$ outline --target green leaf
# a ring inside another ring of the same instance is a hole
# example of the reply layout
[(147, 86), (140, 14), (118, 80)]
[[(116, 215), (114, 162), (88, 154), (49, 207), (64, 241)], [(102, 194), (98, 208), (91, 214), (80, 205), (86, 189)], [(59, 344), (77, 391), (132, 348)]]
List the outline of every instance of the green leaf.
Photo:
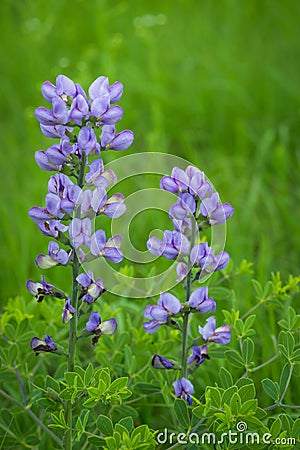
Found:
[(258, 401), (257, 399), (246, 400), (241, 406), (240, 413), (242, 415), (250, 415), (251, 413), (255, 413), (257, 409)]
[(13, 365), (17, 363), (19, 355), (19, 348), (17, 344), (16, 343), (12, 343), (9, 348), (8, 359), (8, 360), (12, 366)]
[(110, 386), (109, 389), (110, 392), (118, 392), (124, 389), (125, 388), (127, 388), (128, 378), (129, 377), (120, 377), (113, 381)]
[(73, 386), (75, 383), (75, 378), (78, 378), (78, 374), (75, 372), (65, 372), (65, 378), (66, 382), (69, 386)]
[(231, 398), (230, 403), (231, 412), (235, 415), (239, 414), (241, 405), (241, 399), (238, 393), (234, 393)]
[(246, 338), (242, 343), (242, 347), (241, 351), (242, 357), (246, 366), (248, 367), (252, 361), (254, 353), (254, 343), (252, 339), (250, 338)]
[(264, 293), (262, 286), (257, 280), (253, 279), (252, 280), (252, 284), (256, 294), (256, 298), (259, 300), (263, 299)]
[(60, 392), (60, 386), (58, 382), (52, 377), (49, 375), (47, 375), (46, 378), (45, 382), (45, 386), (46, 388), (49, 387), (54, 391), (58, 393)]
[(231, 292), (230, 290), (224, 287), (218, 286), (214, 287), (210, 287), (209, 290), (209, 295), (216, 300), (226, 300), (230, 298)]
[(110, 385), (111, 383), (111, 379), (109, 370), (106, 368), (102, 368), (104, 369), (99, 369), (95, 372), (95, 376), (96, 384), (99, 383), (100, 380), (103, 381), (106, 390)]
[(240, 354), (235, 350), (229, 350), (225, 351), (225, 357), (231, 365), (232, 365), (239, 368), (244, 367), (244, 361)]
[(90, 362), (88, 366), (86, 369), (84, 376), (84, 385), (87, 386), (89, 385), (93, 375), (94, 370), (92, 365)]
[(278, 384), (267, 378), (268, 379), (263, 379), (262, 382), (263, 388), (268, 395), (274, 400), (277, 401), (279, 398), (279, 388)]
[(136, 393), (150, 394), (155, 393), (159, 393), (161, 392), (161, 388), (159, 385), (155, 384), (146, 383), (142, 382), (139, 382), (134, 385), (133, 390)]
[(272, 438), (274, 438), (278, 436), (280, 434), (282, 426), (281, 420), (278, 417), (272, 424), (272, 425), (270, 429), (270, 433), (272, 436)]
[(253, 383), (247, 385), (245, 385), (240, 388), (239, 387), (238, 393), (241, 399), (242, 404), (243, 403), (247, 401), (255, 398), (256, 391)]
[(175, 412), (178, 422), (179, 426), (185, 428), (183, 429), (188, 429), (190, 426), (190, 417), (187, 405), (185, 401), (181, 399), (176, 399), (174, 403), (174, 408)]
[(105, 443), (105, 440), (102, 438), (95, 436), (92, 436), (88, 437), (88, 442), (93, 445), (97, 448), (102, 448)]
[(297, 418), (294, 423), (292, 429), (292, 436), (297, 438), (298, 437), (300, 436), (300, 418)]
[(206, 398), (210, 398), (211, 402), (211, 406), (219, 409), (220, 407), (221, 409), (222, 403), (220, 389), (212, 387), (208, 387), (205, 394)]
[(222, 405), (227, 404), (229, 405), (230, 403), (231, 398), (238, 390), (236, 386), (232, 386), (229, 388), (223, 393), (222, 398)]
[(119, 421), (119, 425), (120, 424), (125, 427), (128, 431), (129, 432), (131, 432), (132, 431), (134, 427), (134, 423), (132, 417), (130, 416), (128, 417), (123, 418)]
[(292, 358), (291, 358), (294, 363), (296, 363), (300, 362), (300, 349), (298, 349), (294, 351), (292, 355)]
[(293, 335), (288, 331), (281, 331), (279, 335), (278, 342), (278, 346), (283, 354), (287, 359), (291, 358), (293, 354), (295, 343), (295, 341)]
[(280, 398), (283, 393), (286, 387), (287, 382), (289, 377), (290, 371), (290, 364), (288, 363), (286, 363), (283, 368), (281, 373), (279, 385), (279, 392)]
[(99, 415), (97, 420), (96, 423), (97, 427), (99, 432), (105, 436), (112, 436), (113, 434), (113, 424), (110, 418), (106, 416), (102, 415)]
[(201, 405), (203, 404), (199, 405), (192, 410), (194, 411), (192, 411), (194, 415), (198, 418), (202, 419), (204, 415), (205, 404)]
[(228, 370), (223, 367), (220, 368), (219, 374), (221, 383), (221, 387), (226, 389), (227, 388), (231, 387), (233, 384), (233, 379), (231, 374)]

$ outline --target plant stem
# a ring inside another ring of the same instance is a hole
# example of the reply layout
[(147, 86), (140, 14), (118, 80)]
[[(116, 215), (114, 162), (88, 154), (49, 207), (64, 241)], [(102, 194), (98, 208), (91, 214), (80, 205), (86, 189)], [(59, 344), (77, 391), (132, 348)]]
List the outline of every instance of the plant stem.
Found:
[(14, 403), (15, 404), (27, 414), (38, 424), (40, 428), (44, 431), (61, 447), (63, 447), (63, 443), (60, 438), (53, 433), (31, 410), (28, 406), (24, 406), (24, 405), (1, 389), (0, 390), (0, 395), (1, 395), (8, 400)]
[[(76, 352), (77, 330), (78, 317), (77, 313), (78, 309), (78, 283), (76, 279), (79, 274), (80, 270), (80, 262), (78, 258), (77, 253), (75, 248), (73, 248), (72, 282), (72, 293), (70, 301), (71, 305), (75, 308), (76, 312), (73, 317), (70, 321), (69, 338), (69, 346), (67, 368), (68, 372), (74, 371), (75, 363)], [(65, 404), (65, 416), (67, 427), (65, 438), (65, 450), (72, 450), (72, 421), (73, 417), (72, 412), (72, 407), (71, 400), (67, 400)], [(81, 189), (83, 185), (85, 165), (86, 159), (83, 153), (79, 171), (77, 182), (78, 185)]]
[[(182, 364), (181, 376), (185, 378), (187, 377), (187, 362), (188, 340), (188, 328), (189, 310), (184, 312), (182, 330), (182, 359), (181, 366)], [(188, 303), (191, 294), (192, 280), (192, 265), (189, 259), (188, 268), (188, 272), (186, 280), (186, 303)], [(194, 217), (191, 220), (191, 237), (190, 252), (193, 247), (195, 242), (195, 227), (196, 221)]]

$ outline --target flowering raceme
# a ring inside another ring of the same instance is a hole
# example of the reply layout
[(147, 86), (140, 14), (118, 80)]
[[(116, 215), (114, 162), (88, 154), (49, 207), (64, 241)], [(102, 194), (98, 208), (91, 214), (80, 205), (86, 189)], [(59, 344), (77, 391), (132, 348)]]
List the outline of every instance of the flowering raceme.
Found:
[[(108, 190), (118, 181), (114, 171), (105, 170), (103, 159), (98, 156), (103, 152), (109, 150), (126, 150), (135, 139), (131, 130), (116, 131), (116, 125), (123, 116), (122, 108), (116, 104), (121, 98), (124, 86), (119, 81), (109, 85), (108, 77), (100, 76), (90, 86), (87, 94), (82, 87), (64, 75), (58, 75), (55, 85), (48, 81), (42, 84), (42, 93), (46, 101), (50, 102), (50, 108), (40, 107), (36, 109), (35, 114), (43, 134), (58, 141), (45, 150), (38, 150), (35, 154), (36, 163), (43, 170), (54, 172), (50, 177), (44, 206), (34, 206), (29, 211), (29, 216), (38, 226), (41, 233), (52, 238), (48, 246), (48, 253), (38, 255), (35, 261), (38, 268), (47, 269), (56, 266), (72, 265), (73, 277), (73, 288), (71, 297), (45, 281), (43, 276), (40, 283), (31, 280), (27, 281), (27, 290), (40, 302), (46, 297), (54, 297), (65, 300), (62, 309), (62, 323), (70, 322), (70, 329), (76, 328), (79, 315), (79, 301), (91, 306), (106, 290), (102, 278), (95, 279), (92, 271), (80, 274), (80, 263), (98, 258), (104, 258), (114, 263), (120, 263), (123, 258), (121, 247), (122, 238), (118, 235), (106, 238), (105, 230), (99, 229), (93, 230), (92, 218), (103, 214), (110, 218), (120, 217), (125, 211), (124, 196), (118, 192), (109, 197)], [(102, 334), (113, 334), (117, 326), (115, 319), (102, 322), (97, 311), (91, 313), (86, 330), (94, 334), (93, 345), (97, 342)], [(47, 335), (44, 342), (34, 337), (30, 345), (36, 354), (42, 351), (56, 352), (56, 347)], [(70, 331), (69, 356), (69, 368), (74, 365), (76, 329), (74, 333)]]
[[(193, 290), (193, 283), (203, 280), (215, 272), (225, 269), (229, 261), (229, 254), (224, 251), (215, 254), (214, 248), (210, 246), (207, 241), (199, 241), (198, 234), (207, 228), (225, 223), (232, 215), (234, 211), (232, 206), (228, 203), (221, 203), (219, 195), (214, 189), (212, 185), (206, 178), (204, 173), (194, 166), (188, 166), (185, 171), (175, 166), (170, 176), (164, 176), (160, 182), (160, 188), (177, 196), (177, 201), (170, 207), (169, 216), (173, 222), (175, 231), (165, 230), (163, 241), (155, 237), (151, 237), (147, 242), (148, 249), (152, 254), (170, 259), (176, 259), (177, 263), (176, 269), (178, 277), (177, 281), (181, 283), (185, 290), (185, 300), (181, 301), (171, 293), (161, 293), (157, 305), (148, 305), (144, 312), (144, 318), (149, 320), (143, 324), (145, 331), (151, 334), (155, 332), (162, 326), (169, 326), (182, 332), (181, 379), (177, 379), (173, 384), (175, 392), (175, 397), (180, 397), (191, 404), (194, 388), (188, 377), (201, 365), (210, 358), (208, 354), (208, 347), (213, 343), (223, 345), (229, 343), (231, 338), (230, 327), (226, 324), (217, 328), (215, 316), (208, 317), (204, 326), (198, 325), (199, 337), (195, 341), (202, 340), (203, 346), (196, 345), (193, 339), (188, 346), (189, 339), (188, 335), (189, 323), (193, 316), (215, 313), (217, 304), (214, 299), (209, 296), (209, 287), (197, 287)], [(172, 369), (178, 367), (161, 355), (153, 355), (152, 366), (157, 369)], [(192, 354), (188, 355), (188, 347), (192, 347)]]

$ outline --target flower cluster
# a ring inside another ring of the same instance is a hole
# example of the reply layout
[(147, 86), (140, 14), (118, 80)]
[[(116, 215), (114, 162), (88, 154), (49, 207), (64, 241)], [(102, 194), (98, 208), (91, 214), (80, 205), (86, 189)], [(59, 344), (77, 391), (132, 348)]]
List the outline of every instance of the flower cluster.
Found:
[[(204, 326), (198, 325), (199, 336), (188, 345), (188, 334), (189, 322), (193, 316), (197, 317), (204, 314), (213, 314), (216, 310), (216, 301), (209, 296), (208, 287), (199, 287), (192, 289), (193, 283), (204, 278), (213, 273), (224, 269), (230, 260), (227, 252), (223, 251), (216, 254), (213, 247), (209, 246), (207, 241), (199, 241), (199, 232), (209, 227), (224, 223), (234, 212), (233, 207), (228, 203), (221, 203), (219, 195), (205, 176), (203, 172), (193, 166), (188, 166), (185, 171), (175, 166), (170, 176), (165, 176), (161, 179), (160, 188), (178, 196), (177, 200), (171, 207), (169, 213), (175, 229), (164, 231), (164, 236), (162, 240), (152, 236), (147, 242), (148, 249), (152, 254), (170, 259), (177, 259), (177, 268), (178, 282), (182, 283), (185, 289), (185, 300), (181, 301), (171, 293), (161, 293), (157, 305), (148, 305), (144, 312), (144, 316), (147, 320), (143, 325), (146, 332), (150, 334), (155, 332), (162, 326), (169, 326), (182, 332), (183, 342), (181, 360), (181, 379), (177, 379), (173, 384), (175, 392), (175, 397), (181, 397), (191, 405), (194, 388), (188, 377), (196, 369), (209, 358), (208, 348), (211, 343), (223, 345), (229, 343), (231, 338), (230, 327), (226, 324), (217, 327), (215, 317), (209, 315)], [(178, 365), (157, 354), (152, 358), (152, 366), (157, 369), (178, 369)], [(202, 340), (202, 347), (195, 344)], [(191, 347), (192, 353), (187, 352)]]
[[(63, 299), (62, 318), (63, 323), (70, 321), (75, 315), (79, 317), (79, 310), (83, 304), (92, 305), (105, 291), (104, 283), (100, 278), (95, 279), (93, 272), (80, 273), (80, 263), (98, 258), (104, 258), (114, 263), (119, 263), (124, 258), (120, 248), (122, 239), (119, 235), (107, 238), (104, 229), (93, 230), (92, 218), (102, 215), (115, 219), (125, 213), (124, 196), (119, 193), (109, 196), (108, 190), (118, 181), (113, 171), (105, 169), (103, 161), (99, 156), (105, 150), (126, 150), (135, 139), (131, 130), (116, 131), (116, 125), (124, 115), (121, 108), (118, 104), (123, 92), (123, 86), (119, 81), (110, 85), (107, 77), (100, 76), (90, 85), (87, 95), (81, 86), (64, 75), (58, 75), (55, 85), (48, 81), (42, 84), (42, 95), (51, 104), (50, 108), (40, 107), (36, 109), (35, 115), (40, 124), (41, 131), (45, 136), (56, 139), (55, 143), (46, 150), (38, 150), (35, 155), (36, 162), (42, 170), (57, 172), (50, 177), (44, 206), (34, 206), (29, 211), (29, 216), (37, 225), (41, 233), (51, 238), (47, 254), (39, 254), (34, 262), (39, 269), (71, 265), (77, 285), (70, 296), (41, 278), (41, 282), (27, 281), (27, 290), (41, 302), (47, 296)], [(86, 332), (93, 335), (93, 345), (97, 342), (101, 335), (114, 333), (117, 325), (115, 318), (102, 322), (97, 312), (92, 312), (86, 326)], [(58, 348), (47, 334), (44, 342), (36, 337), (31, 340), (31, 347), (37, 354), (42, 351), (55, 352)]]

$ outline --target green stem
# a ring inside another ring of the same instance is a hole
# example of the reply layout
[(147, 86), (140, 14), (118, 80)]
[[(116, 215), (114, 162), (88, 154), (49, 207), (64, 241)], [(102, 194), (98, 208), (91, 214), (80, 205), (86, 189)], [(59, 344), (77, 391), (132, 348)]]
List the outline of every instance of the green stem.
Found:
[[(187, 363), (188, 341), (188, 328), (189, 310), (184, 312), (182, 330), (182, 359), (181, 366), (182, 364), (181, 376), (187, 379)], [(188, 272), (186, 280), (186, 303), (188, 303), (191, 294), (192, 280), (192, 265), (189, 260), (188, 268)], [(191, 220), (192, 225), (191, 234), (191, 244), (190, 249), (192, 249), (194, 245), (195, 241), (195, 220), (193, 217)]]
[(60, 447), (63, 447), (63, 443), (59, 437), (57, 436), (34, 414), (29, 407), (24, 405), (1, 389), (0, 390), (0, 395), (1, 395), (8, 400), (15, 404), (33, 419), (43, 431), (47, 433)]
[[(72, 283), (72, 293), (70, 301), (71, 305), (75, 308), (76, 312), (73, 317), (70, 321), (69, 338), (69, 348), (68, 355), (67, 368), (68, 372), (74, 371), (75, 363), (76, 351), (77, 331), (78, 317), (77, 313), (78, 309), (78, 283), (76, 279), (79, 274), (80, 270), (80, 262), (77, 255), (76, 251), (73, 247)], [(67, 427), (65, 438), (65, 450), (72, 450), (72, 423), (73, 419), (72, 408), (71, 400), (67, 400), (65, 404), (65, 416)], [(84, 153), (82, 156), (77, 183), (80, 188), (84, 187), (83, 186), (85, 166), (86, 159)]]

